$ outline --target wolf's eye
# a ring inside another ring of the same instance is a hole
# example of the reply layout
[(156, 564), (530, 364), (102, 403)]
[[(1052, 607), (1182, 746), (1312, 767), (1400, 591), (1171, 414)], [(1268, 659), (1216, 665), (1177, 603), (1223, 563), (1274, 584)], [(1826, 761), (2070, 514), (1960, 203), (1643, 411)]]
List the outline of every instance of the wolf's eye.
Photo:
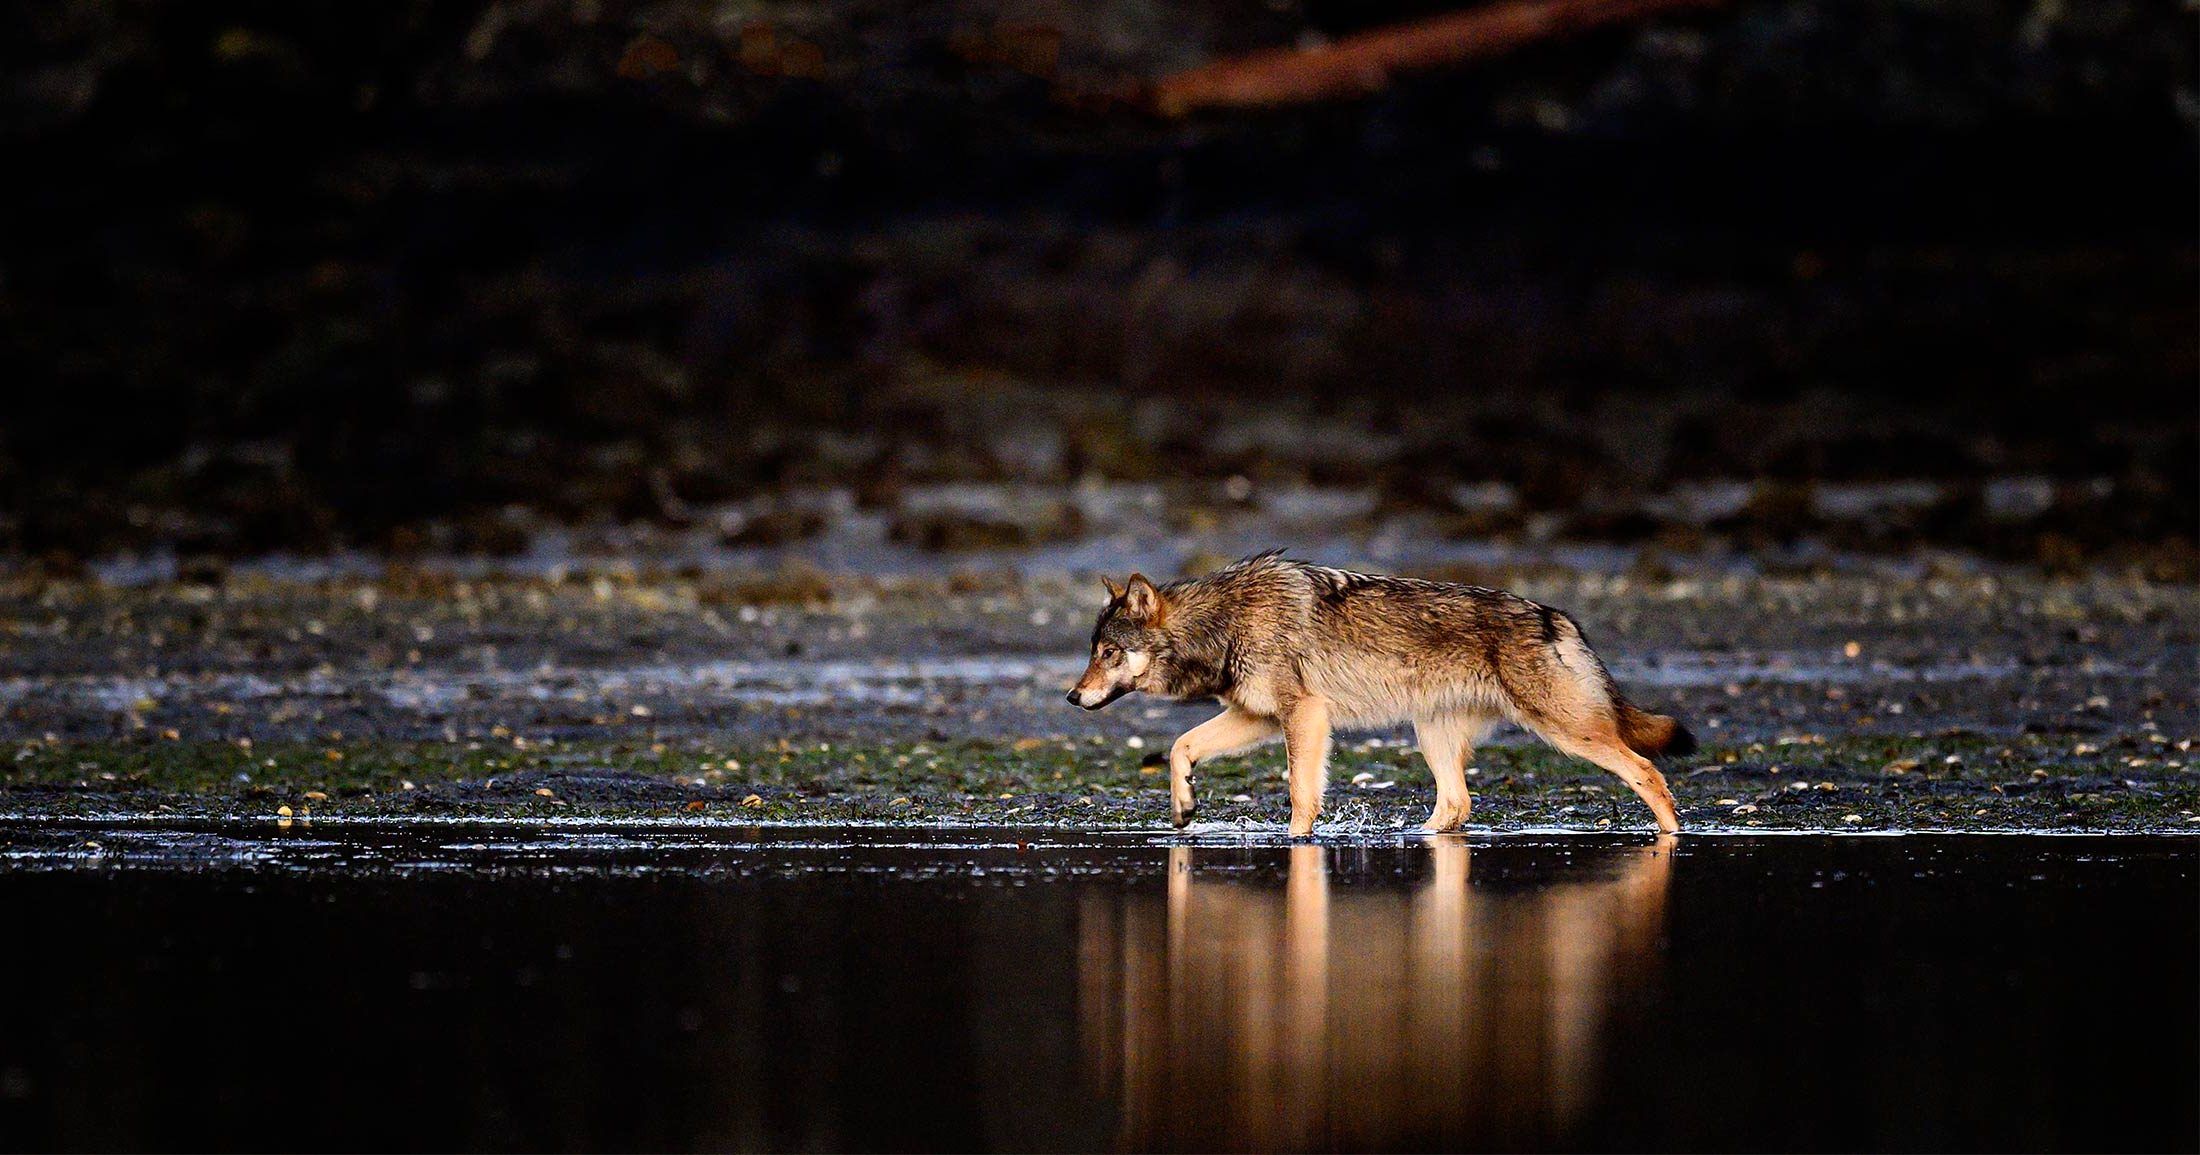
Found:
[(1105, 644), (1100, 647), (1099, 654), (1100, 658), (1105, 661), (1113, 661), (1117, 656), (1119, 652), (1115, 646)]

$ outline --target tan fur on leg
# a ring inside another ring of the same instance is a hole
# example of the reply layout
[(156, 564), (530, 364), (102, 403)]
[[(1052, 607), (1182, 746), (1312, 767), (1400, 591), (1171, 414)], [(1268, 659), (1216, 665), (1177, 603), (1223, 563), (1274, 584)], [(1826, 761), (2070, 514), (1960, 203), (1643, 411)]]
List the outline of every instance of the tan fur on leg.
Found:
[(1434, 776), (1437, 792), (1435, 806), (1423, 829), (1430, 832), (1451, 831), (1465, 823), (1471, 811), (1471, 800), (1464, 771), (1474, 743), (1487, 733), (1492, 720), (1484, 717), (1450, 714), (1415, 722), (1416, 738), (1423, 756)]
[(1289, 831), (1293, 837), (1310, 837), (1319, 814), (1326, 782), (1326, 763), (1330, 748), (1331, 732), (1329, 704), (1326, 699), (1310, 695), (1293, 702), (1283, 717), (1292, 804)]
[(1209, 758), (1239, 750), (1275, 736), (1280, 727), (1274, 719), (1256, 716), (1233, 707), (1181, 735), (1172, 745), (1170, 753), (1170, 781), (1172, 822), (1180, 829), (1190, 822), (1196, 810), (1190, 775), (1195, 765)]
[(1629, 748), (1614, 729), (1601, 733), (1569, 733), (1538, 728), (1538, 732), (1562, 752), (1587, 760), (1615, 774), (1651, 809), (1661, 834), (1674, 834), (1680, 829), (1674, 802), (1665, 778), (1656, 766)]

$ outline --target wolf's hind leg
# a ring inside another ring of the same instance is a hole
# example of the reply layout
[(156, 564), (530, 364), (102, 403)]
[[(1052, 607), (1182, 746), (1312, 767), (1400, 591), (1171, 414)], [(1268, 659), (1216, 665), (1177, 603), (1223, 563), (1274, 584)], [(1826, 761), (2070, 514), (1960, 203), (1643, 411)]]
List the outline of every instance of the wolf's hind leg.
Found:
[(1197, 808), (1191, 787), (1190, 772), (1196, 764), (1208, 758), (1238, 750), (1274, 736), (1280, 728), (1273, 718), (1261, 717), (1232, 707), (1181, 735), (1172, 745), (1169, 758), (1172, 823), (1180, 829), (1190, 822)]
[(1675, 805), (1665, 778), (1656, 766), (1627, 746), (1612, 723), (1606, 721), (1575, 729), (1563, 729), (1540, 723), (1531, 723), (1537, 732), (1562, 752), (1587, 760), (1615, 774), (1651, 809), (1661, 833), (1672, 834), (1680, 830)]
[(1293, 703), (1283, 715), (1291, 802), (1289, 832), (1294, 838), (1311, 836), (1320, 810), (1327, 774), (1326, 763), (1331, 743), (1330, 708), (1326, 699), (1310, 695)]
[(1486, 735), (1493, 722), (1490, 718), (1468, 714), (1451, 714), (1415, 721), (1417, 743), (1434, 777), (1437, 791), (1435, 806), (1423, 829), (1432, 833), (1455, 830), (1466, 821), (1471, 811), (1471, 799), (1466, 782), (1465, 767), (1472, 755), (1473, 745)]

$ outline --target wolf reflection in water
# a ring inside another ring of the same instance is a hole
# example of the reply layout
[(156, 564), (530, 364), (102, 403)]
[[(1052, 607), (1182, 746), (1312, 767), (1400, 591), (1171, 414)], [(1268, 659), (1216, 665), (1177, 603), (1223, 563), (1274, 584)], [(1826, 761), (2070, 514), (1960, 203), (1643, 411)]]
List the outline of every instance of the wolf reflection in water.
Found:
[(1171, 849), (1165, 907), (1148, 896), (1088, 897), (1080, 912), (1080, 1019), (1088, 1077), (1121, 1103), (1119, 1146), (1132, 1149), (1232, 1149), (1412, 1146), (1474, 1147), (1560, 1144), (1597, 1092), (1598, 1048), (1642, 987), (1658, 981), (1672, 841), (1615, 850), (1594, 878), (1516, 891), (1470, 886), (1471, 848), (1461, 840), (1431, 839), (1429, 877), (1411, 894), (1332, 879), (1329, 848), (1293, 846), (1282, 893), (1221, 873), (1201, 874), (1193, 847)]

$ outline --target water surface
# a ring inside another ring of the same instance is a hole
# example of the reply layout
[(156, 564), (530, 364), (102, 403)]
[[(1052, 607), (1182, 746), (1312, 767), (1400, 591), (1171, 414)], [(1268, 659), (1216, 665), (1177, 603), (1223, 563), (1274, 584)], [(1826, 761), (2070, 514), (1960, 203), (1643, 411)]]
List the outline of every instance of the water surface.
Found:
[(1675, 843), (1559, 835), (1322, 845), (1051, 831), (734, 828), (600, 830), (483, 825), (138, 827), (37, 822), (0, 831), (0, 900), (14, 935), (5, 963), (15, 995), (0, 1011), (0, 1144), (9, 1148), (1096, 1149), (1323, 1148), (2194, 1148), (2200, 1128), (2200, 839), (2123, 837), (1690, 837)]

